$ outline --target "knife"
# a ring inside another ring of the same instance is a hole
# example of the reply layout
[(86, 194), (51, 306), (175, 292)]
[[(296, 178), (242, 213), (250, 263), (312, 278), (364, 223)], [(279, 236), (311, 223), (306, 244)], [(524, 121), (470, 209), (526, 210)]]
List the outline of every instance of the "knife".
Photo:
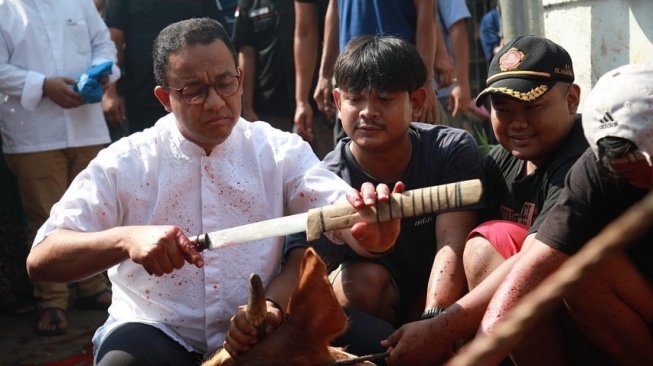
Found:
[(420, 216), (454, 208), (458, 208), (479, 202), (483, 189), (480, 179), (469, 180), (411, 190), (400, 193), (392, 193), (388, 202), (378, 202), (373, 206), (357, 209), (353, 208), (349, 202), (344, 202), (312, 209), (308, 212), (266, 220), (202, 234), (189, 238), (196, 246), (198, 250), (222, 248), (242, 243), (273, 237), (283, 236), (295, 233), (306, 231), (307, 241), (311, 242), (318, 239), (323, 232), (351, 227), (358, 222), (366, 222), (371, 223), (388, 221), (394, 219)]

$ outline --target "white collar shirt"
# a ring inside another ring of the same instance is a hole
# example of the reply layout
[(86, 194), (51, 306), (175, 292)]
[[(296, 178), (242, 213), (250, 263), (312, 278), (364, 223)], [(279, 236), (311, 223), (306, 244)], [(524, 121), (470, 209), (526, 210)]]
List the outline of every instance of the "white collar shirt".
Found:
[[(50, 217), (37, 234), (35, 245), (55, 230), (61, 228), (89, 232), (101, 231), (118, 226), (174, 224), (180, 226), (188, 236), (300, 212), (343, 199), (349, 186), (334, 174), (322, 167), (310, 148), (298, 135), (279, 131), (262, 122), (250, 122), (240, 119), (227, 140), (215, 147), (208, 157), (202, 148), (181, 137), (173, 115), (169, 114), (158, 121), (155, 126), (118, 141), (102, 151), (74, 181), (59, 203), (55, 204)], [(249, 274), (258, 273), (266, 286), (278, 271), (284, 238), (271, 238), (203, 252), (205, 267), (200, 269), (188, 264), (170, 274), (158, 277), (148, 275), (142, 266), (128, 259), (108, 270), (113, 292), (113, 300), (107, 321), (96, 333), (94, 340), (96, 347), (104, 336), (117, 325), (127, 322), (141, 322), (157, 327), (188, 349), (202, 353), (215, 351), (223, 342), (231, 318), (239, 306), (247, 303)]]
[(4, 153), (25, 153), (109, 143), (110, 139), (100, 103), (86, 104), (76, 108), (64, 109), (43, 95), (44, 80), (49, 77), (66, 77), (77, 80), (90, 66), (113, 60), (114, 66), (110, 81), (119, 78), (120, 72), (116, 65), (116, 49), (105, 24), (91, 0), (0, 0), (0, 127)]

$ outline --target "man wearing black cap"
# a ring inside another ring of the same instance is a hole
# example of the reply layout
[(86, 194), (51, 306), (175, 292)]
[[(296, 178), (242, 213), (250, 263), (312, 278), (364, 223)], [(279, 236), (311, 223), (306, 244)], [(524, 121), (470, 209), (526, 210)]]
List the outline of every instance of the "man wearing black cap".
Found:
[[(653, 164), (651, 160), (653, 149), (653, 64), (630, 64), (610, 71), (600, 78), (585, 101), (583, 112), (583, 129), (590, 146), (571, 168), (557, 203), (541, 226), (533, 243), (524, 251), (496, 292), (505, 296), (493, 298), (483, 320), (483, 331), (494, 328), (499, 319), (498, 314), (511, 310), (518, 299), (541, 283), (544, 278), (555, 271), (611, 222), (653, 190)], [(626, 250), (613, 252), (597, 265), (596, 269), (583, 275), (564, 299), (570, 317), (591, 343), (594, 353), (612, 365), (653, 365), (653, 244), (653, 233), (649, 228), (648, 233), (633, 241)], [(583, 362), (579, 360), (573, 364), (600, 364), (600, 361)], [(580, 353), (576, 344), (568, 353)]]
[[(470, 293), (433, 319), (407, 325), (388, 339), (386, 345), (395, 347), (390, 357), (390, 364), (425, 364), (445, 360), (451, 353), (453, 344), (473, 335), (478, 328), (489, 301), (503, 278), (518, 258), (521, 248), (530, 245), (542, 222), (556, 202), (569, 169), (587, 147), (577, 110), (580, 98), (580, 88), (575, 83), (571, 57), (562, 47), (547, 39), (533, 36), (517, 37), (503, 47), (495, 56), (490, 64), (486, 88), (478, 95), (477, 105), (489, 96), (492, 105), (491, 122), (496, 138), (500, 144), (491, 151), (485, 163), (487, 208), (483, 223), (469, 234), (463, 258)], [(561, 364), (564, 351), (557, 348), (559, 329), (556, 322), (546, 321), (520, 343), (511, 356), (518, 364)], [(420, 347), (420, 342), (412, 338), (421, 332), (438, 333), (432, 337), (421, 335), (428, 342)]]

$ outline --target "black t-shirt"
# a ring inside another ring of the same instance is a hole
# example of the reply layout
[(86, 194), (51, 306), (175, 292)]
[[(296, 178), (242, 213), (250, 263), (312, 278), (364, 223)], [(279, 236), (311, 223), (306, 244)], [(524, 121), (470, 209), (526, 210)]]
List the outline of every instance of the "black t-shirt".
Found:
[(588, 146), (587, 142), (583, 134), (580, 116), (578, 116), (569, 134), (534, 173), (527, 176), (521, 176), (527, 162), (516, 158), (508, 151), (499, 145), (492, 149), (485, 162), (487, 210), (483, 216), (483, 221), (498, 219), (513, 221), (529, 227), (529, 234), (536, 232), (551, 209), (555, 204), (564, 185), (564, 179), (573, 164), (582, 154)]
[[(478, 145), (468, 132), (463, 130), (440, 125), (430, 125), (419, 123), (413, 123), (409, 132), (413, 146), (413, 150), (410, 163), (402, 179), (408, 190), (472, 179), (480, 179), (482, 172), (482, 158)], [(438, 214), (402, 219), (399, 237), (393, 249), (383, 257), (375, 259), (388, 269), (400, 288), (402, 299), (410, 303), (426, 289), (436, 250), (435, 221)], [(323, 162), (327, 168), (341, 177), (353, 187), (360, 188), (363, 182), (385, 183), (391, 186), (396, 182), (383, 182), (365, 173), (353, 157), (349, 146), (351, 142), (348, 137), (339, 142), (335, 149), (325, 157)], [(361, 258), (346, 245), (336, 246), (323, 237), (314, 247), (326, 260), (331, 270), (344, 260), (354, 260)], [(286, 243), (286, 255), (292, 248), (306, 246), (305, 236), (294, 236)], [(484, 203), (474, 205), (449, 211), (472, 210), (484, 208)]]
[(256, 113), (271, 116), (287, 116), (291, 119), (294, 113), (294, 70), (293, 47), (294, 25), (294, 0), (239, 0), (239, 10), (236, 14), (232, 39), (237, 48), (244, 46), (252, 46), (256, 51), (256, 77), (253, 106)]
[[(623, 213), (627, 209), (646, 195), (650, 190), (633, 187), (624, 180), (608, 174), (605, 170), (600, 168), (596, 158), (592, 151), (588, 149), (572, 168), (566, 182), (557, 205), (553, 208), (537, 234), (536, 239), (564, 253), (571, 255), (575, 253), (583, 247), (585, 243), (598, 234), (604, 227)], [(635, 266), (641, 270), (649, 280), (653, 281), (653, 232), (649, 232), (645, 238), (629, 247), (627, 251)]]
[(160, 104), (154, 95), (153, 91), (156, 84), (153, 74), (153, 63), (152, 59), (153, 41), (162, 29), (175, 22), (196, 17), (209, 17), (223, 23), (224, 19), (215, 0), (111, 0), (106, 2), (105, 11), (105, 21), (108, 27), (118, 29), (124, 32), (125, 53), (124, 68), (125, 72), (121, 80), (123, 91), (126, 97), (127, 103), (143, 106), (159, 106)]

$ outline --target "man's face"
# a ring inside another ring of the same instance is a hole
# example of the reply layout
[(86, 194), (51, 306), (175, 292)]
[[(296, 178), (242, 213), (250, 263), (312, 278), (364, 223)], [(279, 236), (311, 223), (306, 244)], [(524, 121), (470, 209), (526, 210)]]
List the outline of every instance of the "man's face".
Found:
[(408, 129), (414, 116), (414, 112), (419, 110), (424, 98), (423, 90), (419, 89), (410, 93), (405, 91), (399, 92), (380, 92), (375, 90), (365, 91), (348, 91), (337, 88), (334, 92), (334, 98), (339, 111), (344, 131), (351, 139), (356, 147), (371, 151), (386, 151), (406, 139)]
[[(167, 70), (167, 87), (157, 86), (154, 93), (168, 111), (173, 113), (177, 119), (178, 127), (184, 137), (205, 149), (208, 154), (214, 147), (227, 139), (240, 116), (241, 110), (242, 80), (243, 76), (242, 71), (236, 67), (232, 54), (225, 44), (219, 39), (207, 45), (199, 44), (185, 47), (178, 53), (169, 56)], [(189, 103), (190, 99), (184, 96), (184, 92), (178, 91), (183, 88), (187, 90), (198, 89), (211, 85), (221, 86), (230, 79), (238, 82), (237, 90), (232, 96), (220, 96), (214, 87), (206, 87), (206, 98), (203, 103), (195, 104)]]
[(494, 133), (499, 143), (516, 158), (532, 162), (536, 166), (541, 163), (546, 157), (567, 135), (572, 126), (579, 99), (579, 90), (578, 86), (561, 83), (557, 83), (549, 92), (532, 102), (524, 102), (502, 94), (492, 94), (491, 99), (492, 104), (491, 121)]

